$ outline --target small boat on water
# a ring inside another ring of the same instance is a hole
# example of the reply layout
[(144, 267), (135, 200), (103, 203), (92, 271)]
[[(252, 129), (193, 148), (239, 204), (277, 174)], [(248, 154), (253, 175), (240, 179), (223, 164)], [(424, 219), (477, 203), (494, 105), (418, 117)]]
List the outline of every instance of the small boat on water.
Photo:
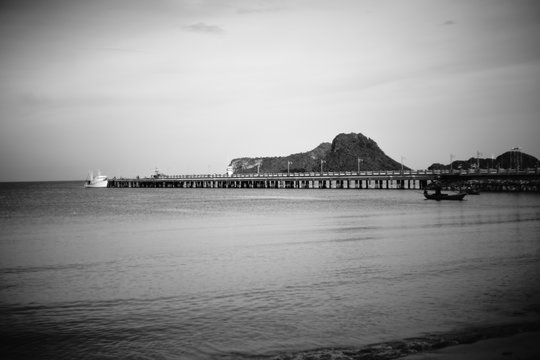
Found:
[(96, 176), (94, 176), (92, 171), (90, 171), (87, 179), (84, 185), (85, 188), (106, 188), (108, 184), (108, 180), (106, 175), (101, 175), (99, 169)]
[(438, 200), (436, 201), (445, 200), (463, 200), (463, 199), (467, 194), (466, 192), (462, 192), (455, 194), (449, 194), (437, 192), (432, 194), (428, 194), (427, 189), (424, 193), (425, 198), (431, 200)]

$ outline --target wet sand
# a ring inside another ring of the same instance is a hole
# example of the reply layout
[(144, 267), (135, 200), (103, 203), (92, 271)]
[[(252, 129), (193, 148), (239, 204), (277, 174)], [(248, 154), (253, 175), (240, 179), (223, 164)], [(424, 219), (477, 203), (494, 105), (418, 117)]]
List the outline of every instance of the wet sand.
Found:
[(480, 360), (494, 360), (498, 359), (511, 360), (525, 360), (540, 359), (540, 332), (532, 332), (528, 333), (523, 333), (507, 337), (482, 340), (472, 344), (467, 344), (452, 346), (438, 350), (423, 352), (399, 358), (403, 360)]
[(282, 354), (271, 358), (275, 360), (327, 360), (331, 359), (350, 360), (388, 360), (392, 359), (411, 360), (456, 360), (460, 359), (469, 360), (477, 359), (481, 360), (494, 359), (515, 360), (540, 359), (540, 323), (534, 322), (523, 324), (516, 324), (479, 328), (473, 328), (453, 333), (429, 335), (421, 337), (369, 345), (361, 348), (333, 349), (320, 349), (291, 354)]

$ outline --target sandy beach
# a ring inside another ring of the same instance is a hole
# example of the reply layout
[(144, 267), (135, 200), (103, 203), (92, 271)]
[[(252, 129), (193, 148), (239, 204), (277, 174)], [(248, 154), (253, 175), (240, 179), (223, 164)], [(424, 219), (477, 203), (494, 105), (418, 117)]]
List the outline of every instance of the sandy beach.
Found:
[(322, 349), (290, 354), (282, 354), (271, 359), (273, 360), (325, 360), (329, 359), (350, 360), (388, 360), (392, 359), (413, 360), (426, 360), (430, 359), (439, 360), (492, 360), (496, 359), (515, 360), (540, 359), (540, 323), (535, 322), (520, 324), (509, 324), (489, 327), (473, 328), (453, 333), (427, 335), (422, 337), (406, 339), (369, 345), (361, 348), (337, 349)]
[(451, 346), (437, 350), (423, 352), (399, 358), (405, 360), (426, 360), (430, 359), (437, 360), (474, 360), (494, 360), (498, 359), (513, 360), (517, 360), (540, 359), (540, 332), (530, 332), (528, 333), (522, 333), (507, 337), (483, 340), (470, 344), (466, 344)]

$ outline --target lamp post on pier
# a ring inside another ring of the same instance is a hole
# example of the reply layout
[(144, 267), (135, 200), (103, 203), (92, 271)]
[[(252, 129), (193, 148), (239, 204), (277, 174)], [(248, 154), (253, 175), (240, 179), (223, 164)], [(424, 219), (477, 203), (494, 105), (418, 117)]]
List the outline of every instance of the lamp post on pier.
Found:
[(511, 149), (512, 153), (511, 161), (513, 162), (518, 172), (522, 165), (522, 158), (521, 147), (515, 147)]
[(483, 155), (481, 152), (477, 151), (477, 170), (479, 173), (480, 169), (480, 156), (484, 156)]
[(287, 167), (288, 177), (290, 174), (290, 164), (292, 164), (291, 160), (290, 162), (289, 160), (287, 163)]
[(450, 172), (453, 173), (453, 160), (455, 159), (455, 155), (454, 154), (450, 154)]
[(323, 173), (323, 163), (327, 162), (326, 161), (321, 159), (321, 172), (320, 170), (322, 176)]
[(407, 157), (401, 156), (401, 173), (403, 173), (403, 171), (404, 167), (403, 162), (406, 158)]
[(358, 163), (358, 176), (360, 173), (360, 163), (364, 160), (360, 158), (357, 159)]

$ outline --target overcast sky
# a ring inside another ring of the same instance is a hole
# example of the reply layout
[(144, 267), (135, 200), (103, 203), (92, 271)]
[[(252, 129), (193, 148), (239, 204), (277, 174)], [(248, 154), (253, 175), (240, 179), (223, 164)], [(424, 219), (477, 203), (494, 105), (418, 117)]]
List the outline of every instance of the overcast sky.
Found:
[(414, 169), (424, 169), (434, 162), (449, 163), (451, 153), (458, 159), (469, 159), (479, 151), (486, 157), (498, 155), (517, 145), (530, 154), (540, 158), (540, 1), (500, 0), (70, 0), (13, 0), (0, 2), (0, 181), (84, 179), (89, 169), (101, 169), (107, 176), (147, 176), (157, 167), (167, 174), (223, 173), (233, 157), (279, 156), (308, 151), (342, 133), (359, 132), (375, 140), (388, 155)]

